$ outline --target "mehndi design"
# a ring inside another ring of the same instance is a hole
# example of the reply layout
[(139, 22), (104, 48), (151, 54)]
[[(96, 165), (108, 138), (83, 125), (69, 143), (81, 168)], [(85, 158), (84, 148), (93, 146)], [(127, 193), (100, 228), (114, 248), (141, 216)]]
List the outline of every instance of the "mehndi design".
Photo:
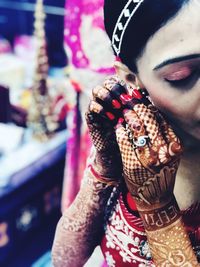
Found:
[(181, 218), (180, 218), (168, 226), (164, 228), (155, 231), (146, 231), (151, 250), (151, 253), (153, 257), (154, 261), (158, 267), (195, 267), (199, 266), (188, 236)]
[[(108, 114), (112, 114), (101, 105), (105, 96), (106, 99), (106, 93), (109, 93), (109, 91), (103, 87), (98, 87), (93, 90), (93, 99), (90, 104), (89, 109), (86, 114), (86, 119), (89, 131), (93, 144), (96, 149), (96, 156), (95, 161), (92, 167), (97, 171), (99, 175), (103, 176), (104, 178), (108, 177), (108, 182), (114, 179), (120, 182), (122, 175), (122, 166), (121, 157), (118, 145), (116, 140), (116, 136), (114, 126), (118, 118), (114, 116), (113, 122), (110, 116), (110, 120)], [(111, 84), (116, 83), (116, 79), (112, 76), (105, 81)]]
[(182, 151), (181, 143), (171, 127), (164, 119), (157, 109), (149, 102), (144, 103), (134, 104), (132, 109), (125, 110), (124, 115), (125, 123), (118, 124), (116, 128), (117, 139), (122, 157), (124, 176), (128, 189), (134, 198), (136, 202), (140, 215), (143, 221), (154, 262), (158, 267), (177, 266), (182, 267), (199, 266), (194, 252), (180, 215), (180, 211), (173, 194), (174, 185)]
[(86, 169), (80, 190), (75, 200), (69, 208), (65, 211), (58, 224), (52, 251), (52, 255), (53, 263), (56, 267), (60, 266), (71, 267), (83, 266), (102, 237), (103, 231), (104, 216), (106, 204), (110, 196), (113, 187), (109, 187), (97, 181), (89, 169)]
[[(118, 125), (116, 131), (117, 135), (117, 139), (120, 149), (122, 157), (125, 180), (129, 191), (138, 199), (138, 205), (149, 205), (167, 201), (168, 199), (173, 193), (175, 178), (182, 150), (180, 142), (169, 125), (166, 127), (165, 132), (160, 132), (160, 126), (156, 118), (156, 112), (159, 112), (150, 104), (148, 107), (142, 103), (134, 105), (133, 110), (129, 110), (124, 113), (124, 116), (127, 126), (123, 125)], [(137, 145), (137, 143), (140, 138), (146, 138), (144, 145)]]

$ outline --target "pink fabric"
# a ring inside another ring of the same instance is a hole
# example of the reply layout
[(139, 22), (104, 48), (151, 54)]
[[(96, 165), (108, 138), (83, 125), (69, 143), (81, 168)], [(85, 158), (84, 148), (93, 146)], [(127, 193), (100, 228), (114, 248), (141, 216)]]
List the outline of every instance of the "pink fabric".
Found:
[[(94, 29), (100, 30), (105, 37), (107, 35), (104, 31), (103, 16), (103, 9), (102, 11), (103, 4), (103, 0), (95, 0), (97, 1), (91, 0), (67, 0), (66, 3), (65, 29), (65, 42), (71, 51), (68, 54), (69, 58), (71, 53), (71, 63), (77, 68), (87, 68), (96, 72), (103, 73), (109, 73), (107, 74), (113, 73), (113, 68), (109, 66), (103, 66), (105, 60), (100, 61), (102, 66), (94, 66), (93, 59), (88, 57), (85, 50), (85, 46), (84, 42), (89, 39), (92, 38), (91, 34), (91, 30)], [(95, 44), (94, 50), (96, 46), (100, 47), (104, 46), (104, 42), (102, 40), (98, 40), (98, 43)], [(84, 31), (84, 38), (82, 38), (81, 32), (83, 31), (85, 26), (88, 22), (87, 30), (86, 28), (86, 34)], [(96, 54), (96, 56), (103, 56), (102, 54), (100, 55)], [(108, 50), (108, 48), (105, 49)]]
[(67, 147), (66, 162), (63, 189), (62, 203), (61, 204), (62, 212), (69, 206), (74, 199), (79, 190), (81, 181), (86, 164), (87, 159), (91, 145), (88, 133), (82, 133), (82, 123), (80, 111), (79, 100), (81, 92), (77, 92), (77, 104), (71, 112), (70, 117), (71, 115), (71, 123), (68, 119), (68, 123), (67, 127), (68, 133)]
[(108, 266), (106, 262), (105, 260), (101, 267), (108, 267)]
[(103, 267), (108, 267), (108, 266), (106, 262), (105, 260), (102, 266)]
[[(62, 200), (62, 212), (68, 207), (75, 197), (80, 187), (80, 183), (89, 153), (91, 145), (89, 136), (85, 126), (81, 120), (81, 113), (84, 113), (79, 104), (79, 98), (86, 98), (85, 92), (91, 89), (105, 79), (105, 76), (109, 74), (113, 74), (113, 67), (114, 57), (109, 48), (110, 44), (104, 30), (103, 19), (103, 0), (67, 0), (66, 3), (65, 28), (64, 34), (66, 51), (69, 60), (69, 64), (71, 64), (70, 73), (72, 79), (75, 79), (80, 88), (79, 92), (79, 96), (72, 112), (73, 122), (68, 123), (68, 133), (66, 165), (65, 169), (63, 189)], [(82, 100), (82, 109), (84, 105)], [(87, 100), (85, 104), (88, 105)], [(73, 85), (76, 91), (75, 85)]]

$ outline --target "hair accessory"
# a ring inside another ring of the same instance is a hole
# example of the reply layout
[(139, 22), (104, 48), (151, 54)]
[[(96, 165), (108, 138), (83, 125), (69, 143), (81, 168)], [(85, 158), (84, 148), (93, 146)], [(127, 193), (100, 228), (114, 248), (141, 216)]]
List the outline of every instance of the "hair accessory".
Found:
[(121, 48), (123, 37), (127, 27), (131, 19), (137, 10), (144, 0), (129, 0), (122, 11), (118, 19), (113, 32), (112, 39), (112, 44), (113, 48), (117, 55), (118, 56), (119, 56)]

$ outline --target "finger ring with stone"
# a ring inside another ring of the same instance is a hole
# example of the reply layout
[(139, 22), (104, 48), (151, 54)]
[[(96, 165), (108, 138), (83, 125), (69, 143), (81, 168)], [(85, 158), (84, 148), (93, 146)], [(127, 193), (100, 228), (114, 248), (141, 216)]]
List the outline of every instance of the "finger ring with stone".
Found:
[(141, 136), (137, 138), (137, 141), (134, 141), (133, 139), (133, 144), (137, 147), (144, 147), (146, 145), (148, 138), (148, 137), (146, 134), (145, 136)]

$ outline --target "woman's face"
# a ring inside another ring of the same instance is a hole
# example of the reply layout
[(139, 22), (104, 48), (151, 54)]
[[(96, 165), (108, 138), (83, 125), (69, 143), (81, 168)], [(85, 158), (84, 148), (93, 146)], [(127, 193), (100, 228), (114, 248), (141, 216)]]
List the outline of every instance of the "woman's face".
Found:
[(148, 42), (142, 55), (137, 61), (138, 71), (138, 75), (140, 80), (148, 91), (155, 105), (167, 115), (167, 116), (182, 134), (185, 133), (189, 137), (200, 143), (200, 14), (200, 0), (191, 0), (189, 5), (184, 6), (180, 13), (157, 32)]

